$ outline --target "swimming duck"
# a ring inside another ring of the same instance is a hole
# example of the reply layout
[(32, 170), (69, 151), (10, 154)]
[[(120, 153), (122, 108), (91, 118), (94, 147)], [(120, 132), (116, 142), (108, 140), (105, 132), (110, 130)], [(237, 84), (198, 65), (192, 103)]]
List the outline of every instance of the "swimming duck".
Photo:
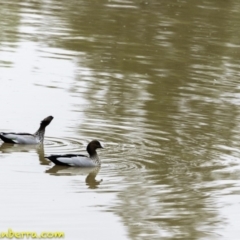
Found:
[(93, 167), (100, 166), (101, 164), (101, 162), (97, 154), (96, 149), (99, 148), (103, 148), (103, 147), (99, 141), (95, 140), (93, 140), (88, 144), (86, 149), (89, 155), (89, 156), (77, 154), (54, 155), (47, 156), (44, 158), (46, 158), (53, 162), (54, 164), (59, 165), (65, 166), (80, 167)]
[(21, 144), (36, 144), (43, 143), (44, 139), (45, 129), (51, 122), (53, 120), (53, 116), (49, 116), (47, 117), (41, 121), (39, 129), (34, 134), (26, 133), (17, 133), (9, 132), (11, 133), (0, 132), (0, 139), (6, 143)]

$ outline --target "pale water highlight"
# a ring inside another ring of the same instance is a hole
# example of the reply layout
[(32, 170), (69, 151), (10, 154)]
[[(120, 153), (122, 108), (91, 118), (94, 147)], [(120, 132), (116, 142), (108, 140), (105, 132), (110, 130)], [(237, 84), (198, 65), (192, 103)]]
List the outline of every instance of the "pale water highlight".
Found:
[[(119, 239), (183, 239), (212, 240), (238, 239), (239, 231), (240, 172), (239, 77), (239, 38), (240, 4), (235, 1), (222, 2), (218, 1), (104, 1), (10, 1), (1, 1), (0, 76), (0, 131), (34, 133), (45, 116), (54, 115), (54, 121), (47, 127), (43, 146), (25, 146), (0, 144), (0, 196), (1, 232), (11, 228), (15, 231), (52, 232), (64, 232), (66, 240)], [(103, 166), (95, 169), (79, 169), (56, 166), (45, 159), (44, 155), (55, 154), (75, 153), (87, 154), (86, 147), (93, 138), (103, 142), (105, 148), (98, 152)]]

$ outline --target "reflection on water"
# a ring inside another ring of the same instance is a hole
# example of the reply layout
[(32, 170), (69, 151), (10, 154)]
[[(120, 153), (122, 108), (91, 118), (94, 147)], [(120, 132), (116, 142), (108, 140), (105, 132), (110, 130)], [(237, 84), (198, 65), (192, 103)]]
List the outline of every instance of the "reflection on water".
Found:
[[(13, 130), (34, 132), (36, 126), (31, 124), (39, 121), (43, 115), (55, 115), (54, 123), (47, 129), (44, 147), (34, 146), (0, 145), (0, 186), (6, 194), (1, 197), (0, 211), (4, 220), (2, 227), (28, 228), (43, 230), (58, 228), (66, 232), (66, 239), (94, 239), (100, 236), (104, 239), (114, 238), (131, 239), (235, 239), (238, 233), (236, 212), (239, 207), (239, 113), (239, 33), (238, 29), (240, 4), (235, 1), (222, 2), (216, 1), (153, 1), (51, 1), (42, 2), (30, 1), (1, 1), (0, 42), (1, 92), (0, 97), (1, 131)], [(44, 154), (86, 153), (87, 142), (97, 138), (106, 145), (105, 151), (99, 153), (102, 163), (101, 169), (80, 169), (55, 166), (44, 158)]]
[(45, 155), (44, 150), (44, 145), (40, 144), (41, 145), (22, 145), (6, 143), (4, 143), (0, 145), (0, 153), (5, 154), (13, 154), (19, 152), (25, 152), (23, 153), (33, 152), (33, 151), (37, 153), (40, 165), (49, 165), (49, 161), (44, 158)]
[(60, 176), (65, 176), (78, 175), (82, 175), (86, 176), (85, 183), (86, 181), (86, 185), (87, 185), (92, 189), (97, 188), (97, 184), (98, 185), (101, 183), (102, 179), (101, 180), (97, 180), (95, 179), (100, 169), (99, 167), (95, 168), (80, 168), (72, 167), (58, 166), (56, 165), (51, 168), (47, 170), (46, 169), (46, 173), (50, 173), (51, 175)]
[[(50, 169), (46, 170), (45, 172), (55, 176), (62, 176), (81, 175), (86, 176), (85, 182), (89, 187), (90, 188), (95, 188), (101, 183), (102, 179), (101, 180), (97, 180), (95, 179), (97, 175), (100, 170), (100, 167), (92, 168), (82, 168), (70, 167), (53, 165)], [(44, 145), (40, 144), (41, 145), (21, 145), (15, 144), (3, 143), (0, 147), (0, 152), (2, 155), (6, 154), (10, 155), (19, 152), (27, 153), (33, 151), (37, 153), (38, 158), (41, 165), (52, 165), (52, 163), (44, 157), (45, 155), (44, 149)], [(47, 146), (54, 146), (54, 141), (50, 142), (49, 140)]]

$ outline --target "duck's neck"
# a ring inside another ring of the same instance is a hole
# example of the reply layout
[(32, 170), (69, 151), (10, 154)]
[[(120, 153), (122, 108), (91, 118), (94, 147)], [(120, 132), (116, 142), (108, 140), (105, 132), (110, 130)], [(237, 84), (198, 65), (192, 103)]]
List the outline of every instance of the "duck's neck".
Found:
[(95, 152), (95, 153), (90, 155), (90, 158), (94, 161), (97, 166), (100, 166), (101, 164), (101, 162), (97, 154), (97, 152)]
[(40, 127), (36, 132), (35, 134), (37, 138), (38, 136), (40, 143), (43, 143), (45, 131), (45, 127), (40, 126)]

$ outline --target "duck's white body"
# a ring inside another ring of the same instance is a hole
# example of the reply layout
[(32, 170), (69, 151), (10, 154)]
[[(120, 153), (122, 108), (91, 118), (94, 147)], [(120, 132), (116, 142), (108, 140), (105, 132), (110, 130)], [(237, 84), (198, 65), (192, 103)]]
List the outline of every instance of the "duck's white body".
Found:
[(31, 134), (23, 133), (7, 133), (1, 132), (0, 134), (0, 138), (5, 142), (17, 144), (39, 144), (41, 141), (39, 137), (35, 135)]
[(42, 143), (44, 139), (45, 129), (47, 125), (49, 125), (53, 118), (54, 117), (50, 116), (42, 120), (39, 128), (35, 134), (25, 133), (17, 133), (9, 132), (11, 133), (0, 132), (0, 139), (6, 143), (19, 144), (37, 144)]
[(47, 157), (45, 158), (47, 158), (55, 163), (55, 164), (60, 165), (64, 165), (80, 167), (95, 167), (100, 165), (100, 163), (99, 159), (95, 161), (95, 160), (83, 155), (72, 155), (66, 154), (68, 155), (54, 155)]
[(87, 148), (88, 154), (89, 152), (89, 157), (84, 155), (73, 154), (57, 155), (53, 155), (47, 156), (45, 157), (57, 165), (61, 165), (75, 167), (97, 167), (101, 165), (101, 162), (97, 154), (96, 149), (99, 148), (103, 148), (101, 144), (97, 140), (93, 140), (88, 144)]

